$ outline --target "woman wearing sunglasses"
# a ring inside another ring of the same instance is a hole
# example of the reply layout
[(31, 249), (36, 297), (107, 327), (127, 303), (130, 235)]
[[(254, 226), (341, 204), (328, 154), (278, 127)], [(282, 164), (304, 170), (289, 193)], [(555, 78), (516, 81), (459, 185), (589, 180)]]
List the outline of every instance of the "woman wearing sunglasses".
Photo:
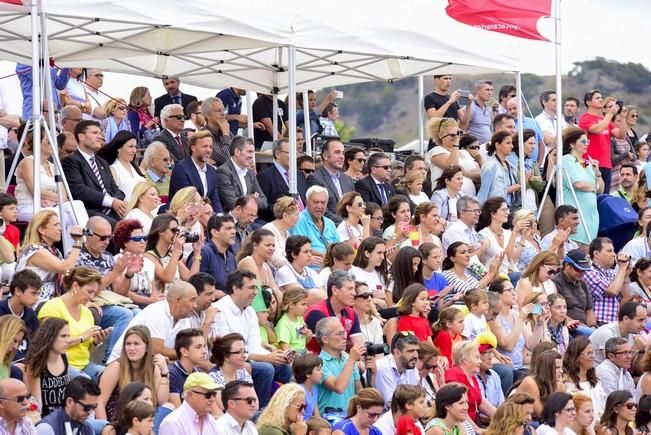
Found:
[[(165, 295), (154, 285), (155, 271), (153, 263), (144, 261), (144, 256), (147, 238), (141, 223), (134, 219), (128, 219), (118, 222), (115, 228), (113, 239), (115, 246), (121, 252), (114, 257), (117, 263), (125, 254), (131, 264), (139, 264), (138, 271), (131, 276), (128, 291), (125, 295), (142, 308), (145, 306), (163, 299)], [(127, 274), (126, 278), (130, 278)]]
[(426, 159), (429, 164), (431, 172), (431, 182), (434, 186), (445, 169), (451, 166), (458, 166), (462, 168), (464, 177), (462, 190), (463, 194), (474, 196), (476, 192), (475, 184), (480, 178), (480, 163), (478, 139), (468, 135), (463, 137), (463, 148), (460, 140), (463, 135), (463, 131), (459, 130), (458, 122), (451, 118), (432, 118), (427, 127), (431, 139), (435, 142), (436, 146), (427, 152)]
[(364, 388), (357, 393), (349, 402), (346, 419), (337, 422), (333, 427), (332, 435), (355, 435), (364, 433), (370, 435), (382, 435), (380, 430), (373, 425), (384, 412), (384, 399), (380, 392), (374, 388)]
[(97, 153), (98, 156), (106, 160), (115, 181), (120, 190), (125, 193), (125, 201), (129, 201), (136, 184), (146, 180), (135, 161), (137, 141), (135, 135), (129, 131), (120, 131), (115, 135), (111, 141), (106, 143)]
[(356, 147), (352, 147), (345, 152), (345, 157), (344, 168), (345, 174), (350, 176), (355, 182), (360, 179), (364, 176), (363, 172), (366, 161), (366, 156), (365, 152), (362, 148)]
[(371, 235), (370, 230), (371, 217), (365, 214), (366, 205), (362, 198), (357, 191), (344, 193), (337, 205), (337, 214), (344, 219), (337, 227), (337, 232), (339, 236), (339, 240), (348, 244), (356, 250), (359, 246), (362, 240), (367, 238)]
[(519, 279), (516, 287), (517, 299), (517, 305), (522, 306), (525, 298), (530, 294), (534, 292), (540, 292), (549, 295), (557, 292), (555, 284), (551, 279), (560, 269), (561, 265), (557, 255), (549, 251), (543, 251), (531, 260)]
[(100, 122), (100, 127), (104, 135), (106, 143), (110, 142), (121, 131), (131, 131), (131, 126), (129, 121), (127, 118), (128, 110), (128, 106), (125, 100), (121, 98), (108, 100), (103, 108), (107, 117)]
[(275, 392), (267, 406), (261, 414), (257, 421), (258, 435), (303, 435), (307, 434), (307, 425), (304, 420), (304, 415), (306, 407), (305, 393), (302, 387), (297, 384), (285, 384)]
[(629, 424), (635, 420), (637, 405), (633, 398), (632, 394), (628, 391), (619, 390), (611, 393), (606, 400), (605, 409), (598, 426), (595, 431), (597, 435), (609, 435), (613, 434), (624, 435), (633, 435), (637, 433)]

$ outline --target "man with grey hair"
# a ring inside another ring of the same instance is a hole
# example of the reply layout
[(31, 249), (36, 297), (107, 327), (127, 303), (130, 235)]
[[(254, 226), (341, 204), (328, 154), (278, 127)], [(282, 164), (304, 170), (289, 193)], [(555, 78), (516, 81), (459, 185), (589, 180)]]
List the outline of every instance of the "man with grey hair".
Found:
[(36, 428), (27, 414), (29, 410), (30, 398), (31, 396), (26, 385), (21, 380), (9, 378), (0, 380), (0, 433), (5, 434), (25, 435), (36, 434)]
[(159, 117), (163, 107), (170, 104), (177, 104), (182, 106), (183, 110), (193, 101), (197, 101), (197, 98), (193, 95), (181, 93), (180, 88), (180, 77), (169, 77), (165, 76), (162, 80), (163, 85), (166, 89), (167, 93), (155, 99), (154, 103), (155, 107), (154, 112), (154, 117)]
[(224, 211), (230, 211), (235, 205), (236, 200), (240, 197), (250, 195), (257, 200), (258, 209), (267, 209), (267, 199), (259, 184), (254, 172), (250, 169), (254, 164), (255, 149), (253, 141), (247, 137), (237, 136), (232, 141), (230, 145), (230, 158), (217, 169), (217, 183), (219, 187), (219, 195)]
[(227, 162), (230, 156), (230, 145), (234, 136), (230, 129), (230, 126), (226, 118), (224, 105), (220, 99), (215, 97), (209, 97), (202, 101), (201, 110), (205, 120), (205, 129), (211, 133), (213, 141), (212, 152), (210, 158), (213, 165), (218, 167)]
[[(270, 222), (276, 217), (273, 214), (273, 206), (278, 198), (285, 196), (289, 196), (289, 185), (291, 175), (289, 171), (289, 152), (290, 146), (287, 139), (280, 139), (273, 142), (272, 153), (274, 160), (273, 165), (266, 168), (257, 174), (257, 178), (260, 186), (266, 197), (268, 205), (267, 209), (260, 209), (261, 214), (263, 219)], [(307, 182), (303, 172), (297, 171), (297, 185), (298, 195), (297, 200), (299, 211), (302, 211), (306, 202), (305, 194), (307, 189)]]
[(317, 390), (319, 411), (323, 415), (328, 408), (341, 411), (346, 411), (348, 403), (362, 387), (359, 372), (356, 367), (358, 362), (366, 352), (366, 346), (362, 343), (353, 344), (348, 355), (345, 353), (347, 340), (346, 331), (339, 319), (331, 316), (323, 318), (315, 324), (316, 337), (321, 347), (320, 357), (323, 362), (323, 375), (322, 382), (317, 385)]
[(489, 80), (478, 80), (475, 85), (475, 92), (474, 99), (468, 103), (472, 105), (471, 114), (468, 126), (468, 132), (479, 139), (481, 144), (490, 141), (492, 130), (493, 113), (492, 108), (488, 103), (493, 94), (493, 82)]
[(74, 134), (74, 131), (77, 124), (82, 121), (82, 113), (80, 109), (76, 106), (69, 105), (63, 107), (60, 112), (60, 122), (61, 128), (63, 132), (69, 132)]
[(162, 128), (161, 132), (152, 140), (162, 142), (166, 146), (172, 159), (176, 163), (186, 158), (190, 155), (187, 138), (181, 134), (184, 127), (184, 114), (183, 107), (178, 104), (169, 104), (162, 108), (160, 113)]
[(631, 375), (628, 371), (631, 365), (633, 354), (631, 346), (627, 338), (621, 337), (612, 337), (606, 341), (605, 348), (606, 359), (599, 364), (596, 368), (596, 374), (601, 384), (604, 395), (602, 404), (604, 403), (609, 394), (618, 390), (635, 391), (635, 385)]
[(105, 118), (105, 112), (103, 108), (109, 97), (99, 90), (103, 85), (104, 75), (101, 69), (94, 68), (88, 70), (85, 86), (85, 91), (91, 106), (91, 114), (83, 114), (84, 119), (93, 119), (99, 121)]
[(328, 200), (328, 191), (323, 187), (314, 185), (306, 191), (307, 208), (299, 214), (299, 218), (296, 225), (290, 231), (290, 235), (300, 235), (308, 237), (312, 240), (313, 267), (318, 268), (329, 244), (339, 242), (339, 236), (335, 224), (332, 220), (325, 216)]
[(169, 178), (170, 171), (173, 166), (173, 162), (167, 147), (165, 144), (159, 141), (153, 141), (145, 150), (143, 162), (146, 179), (154, 183), (158, 189), (161, 196), (166, 196), (169, 194), (170, 176)]
[(347, 271), (340, 270), (332, 272), (328, 278), (327, 285), (327, 299), (319, 302), (309, 307), (305, 315), (306, 324), (310, 330), (315, 331), (315, 335), (307, 344), (306, 348), (313, 353), (319, 353), (321, 350), (321, 344), (317, 338), (318, 336), (317, 329), (319, 321), (327, 317), (333, 317), (339, 320), (345, 331), (345, 338), (350, 338), (353, 344), (364, 343), (364, 338), (362, 335), (359, 319), (353, 308), (355, 301), (355, 277)]
[(471, 196), (461, 196), (457, 202), (457, 212), (458, 220), (448, 226), (442, 236), (443, 252), (445, 252), (450, 245), (455, 242), (464, 242), (473, 248), (471, 255), (480, 256), (486, 251), (490, 244), (487, 239), (481, 239), (475, 229), (479, 219), (481, 208), (478, 200)]

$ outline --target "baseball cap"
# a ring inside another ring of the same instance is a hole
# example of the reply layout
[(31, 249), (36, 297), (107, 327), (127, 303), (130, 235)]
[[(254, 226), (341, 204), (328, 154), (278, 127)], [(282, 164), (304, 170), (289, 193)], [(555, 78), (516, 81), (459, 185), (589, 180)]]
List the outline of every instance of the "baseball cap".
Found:
[(591, 261), (586, 253), (579, 249), (573, 249), (567, 253), (564, 259), (565, 262), (570, 264), (579, 270), (583, 271), (587, 271), (591, 269)]
[(189, 375), (186, 380), (183, 386), (184, 391), (194, 388), (203, 388), (207, 390), (214, 390), (223, 389), (223, 387), (215, 382), (213, 380), (207, 373), (195, 372)]

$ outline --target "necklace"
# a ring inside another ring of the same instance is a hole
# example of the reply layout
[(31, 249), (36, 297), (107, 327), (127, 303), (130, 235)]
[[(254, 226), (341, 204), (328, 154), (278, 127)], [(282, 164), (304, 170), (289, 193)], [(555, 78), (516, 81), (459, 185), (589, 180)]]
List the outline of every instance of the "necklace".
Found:
[(488, 227), (493, 234), (499, 238), (502, 238), (503, 236), (504, 231), (501, 227), (499, 231), (496, 231), (491, 227), (490, 226)]

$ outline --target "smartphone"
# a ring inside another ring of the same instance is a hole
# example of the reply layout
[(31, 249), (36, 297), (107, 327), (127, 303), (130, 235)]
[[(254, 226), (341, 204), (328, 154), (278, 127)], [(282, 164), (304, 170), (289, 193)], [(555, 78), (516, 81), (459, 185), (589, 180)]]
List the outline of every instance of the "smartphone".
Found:
[(527, 223), (527, 227), (530, 228), (534, 227), (533, 226), (533, 221), (528, 221)]
[(343, 99), (344, 97), (343, 91), (335, 91), (335, 98), (339, 99)]
[(533, 311), (532, 309), (532, 314), (537, 315), (543, 314), (542, 313), (542, 305), (540, 304), (534, 304)]
[(622, 100), (616, 100), (616, 103), (619, 107), (618, 114), (622, 112), (624, 105), (624, 101)]
[(297, 351), (293, 349), (289, 349), (289, 350), (285, 352), (285, 359), (289, 362), (293, 362), (297, 355)]

